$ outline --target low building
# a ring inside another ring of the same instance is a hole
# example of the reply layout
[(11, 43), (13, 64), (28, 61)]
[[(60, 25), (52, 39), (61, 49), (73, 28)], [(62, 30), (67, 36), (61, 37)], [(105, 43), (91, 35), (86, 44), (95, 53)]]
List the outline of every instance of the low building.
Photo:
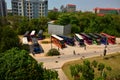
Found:
[(68, 25), (64, 26), (60, 25), (48, 24), (48, 33), (51, 34), (62, 35), (66, 35), (71, 33), (71, 25)]
[(106, 14), (120, 14), (120, 8), (94, 8), (94, 12), (101, 16), (105, 15)]
[(67, 4), (66, 7), (66, 11), (69, 12), (75, 12), (76, 10), (76, 5), (72, 4)]

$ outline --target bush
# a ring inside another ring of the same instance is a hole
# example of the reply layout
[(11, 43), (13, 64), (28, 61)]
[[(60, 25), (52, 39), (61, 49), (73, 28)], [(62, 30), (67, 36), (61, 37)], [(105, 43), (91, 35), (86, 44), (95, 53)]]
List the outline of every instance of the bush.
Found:
[(60, 53), (57, 49), (53, 48), (54, 49), (50, 49), (47, 54), (47, 56), (53, 56), (60, 55)]
[(43, 44), (47, 44), (51, 42), (49, 41), (42, 41)]

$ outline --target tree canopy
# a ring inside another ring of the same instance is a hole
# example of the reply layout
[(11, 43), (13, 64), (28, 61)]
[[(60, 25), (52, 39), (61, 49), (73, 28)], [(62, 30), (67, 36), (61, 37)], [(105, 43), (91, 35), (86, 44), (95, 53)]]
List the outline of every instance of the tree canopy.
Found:
[(52, 80), (56, 80), (58, 79), (58, 75), (56, 71), (44, 69), (42, 65), (43, 64), (38, 64), (37, 61), (30, 56), (27, 51), (18, 49), (19, 48), (13, 48), (5, 52), (4, 53), (1, 57), (0, 55), (0, 80), (50, 80), (48, 79)]
[(0, 41), (0, 52), (3, 52), (7, 50), (12, 48), (13, 47), (20, 47), (20, 42), (18, 36), (13, 30), (13, 29), (7, 26), (3, 26), (5, 27), (0, 27), (1, 28), (0, 31), (0, 38), (1, 36)]

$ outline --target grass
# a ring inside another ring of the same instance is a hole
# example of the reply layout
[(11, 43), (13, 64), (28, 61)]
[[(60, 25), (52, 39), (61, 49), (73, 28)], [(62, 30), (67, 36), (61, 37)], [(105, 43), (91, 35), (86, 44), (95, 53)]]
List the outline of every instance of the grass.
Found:
[[(107, 66), (109, 66), (113, 69), (112, 70), (111, 72), (107, 72), (109, 73), (107, 74), (109, 78), (119, 77), (120, 80), (120, 53), (116, 53), (114, 54), (108, 55), (103, 58), (104, 57), (98, 57), (90, 58), (86, 59), (89, 60), (91, 63), (94, 59), (95, 60), (99, 63), (103, 63)], [(71, 76), (69, 67), (72, 65), (76, 64), (80, 64), (84, 61), (82, 60), (75, 60), (77, 61), (73, 61), (65, 63), (62, 68), (64, 72), (68, 78), (69, 80), (73, 80), (72, 76)], [(96, 71), (95, 75), (96, 73), (95, 78), (97, 75), (97, 78), (99, 73)]]

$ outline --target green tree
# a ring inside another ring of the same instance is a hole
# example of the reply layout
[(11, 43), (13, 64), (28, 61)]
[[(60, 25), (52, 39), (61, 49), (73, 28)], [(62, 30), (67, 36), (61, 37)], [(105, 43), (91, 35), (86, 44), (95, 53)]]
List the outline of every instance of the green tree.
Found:
[(92, 61), (92, 67), (93, 65), (96, 69), (98, 62), (95, 60)]
[(47, 53), (47, 56), (53, 56), (60, 55), (60, 53), (57, 49), (53, 48), (54, 49), (50, 49)]
[(7, 50), (12, 48), (13, 47), (20, 47), (21, 46), (20, 43), (19, 39), (17, 35), (13, 30), (12, 28), (5, 26), (7, 27), (2, 27), (1, 30), (0, 35), (1, 33), (0, 44), (0, 52), (3, 52)]
[(27, 31), (31, 30), (29, 26), (29, 22), (27, 18), (23, 18), (19, 24), (19, 26), (16, 30), (17, 33), (21, 35), (22, 35)]
[(84, 79), (85, 80), (93, 80), (94, 78), (94, 69), (90, 66), (90, 62), (87, 60), (86, 60), (83, 62), (82, 75)]
[(75, 24), (73, 24), (71, 29), (71, 33), (80, 33), (80, 27), (79, 27)]
[(42, 79), (43, 80), (43, 71), (44, 71), (42, 67), (42, 65), (38, 65), (37, 62), (38, 61), (36, 61), (30, 56), (28, 54), (25, 50), (19, 50), (18, 48), (14, 48), (10, 50), (9, 50), (5, 52), (4, 53), (4, 57), (3, 55), (0, 59), (0, 80), (13, 80), (11, 79), (18, 80), (29, 80), (27, 79), (32, 80), (38, 80)]
[(51, 11), (49, 12), (48, 13), (48, 18), (51, 20), (57, 20), (60, 13), (59, 12)]
[(4, 55), (3, 53), (1, 57), (0, 55), (0, 80), (58, 80), (58, 73), (56, 71), (52, 70), (50, 70), (44, 69), (42, 63), (38, 64), (38, 62), (29, 55), (27, 51), (18, 49), (19, 48), (13, 48), (9, 50), (5, 52), (4, 51)]
[(59, 15), (57, 22), (57, 24), (61, 25), (65, 25), (70, 24), (70, 14), (66, 13)]

